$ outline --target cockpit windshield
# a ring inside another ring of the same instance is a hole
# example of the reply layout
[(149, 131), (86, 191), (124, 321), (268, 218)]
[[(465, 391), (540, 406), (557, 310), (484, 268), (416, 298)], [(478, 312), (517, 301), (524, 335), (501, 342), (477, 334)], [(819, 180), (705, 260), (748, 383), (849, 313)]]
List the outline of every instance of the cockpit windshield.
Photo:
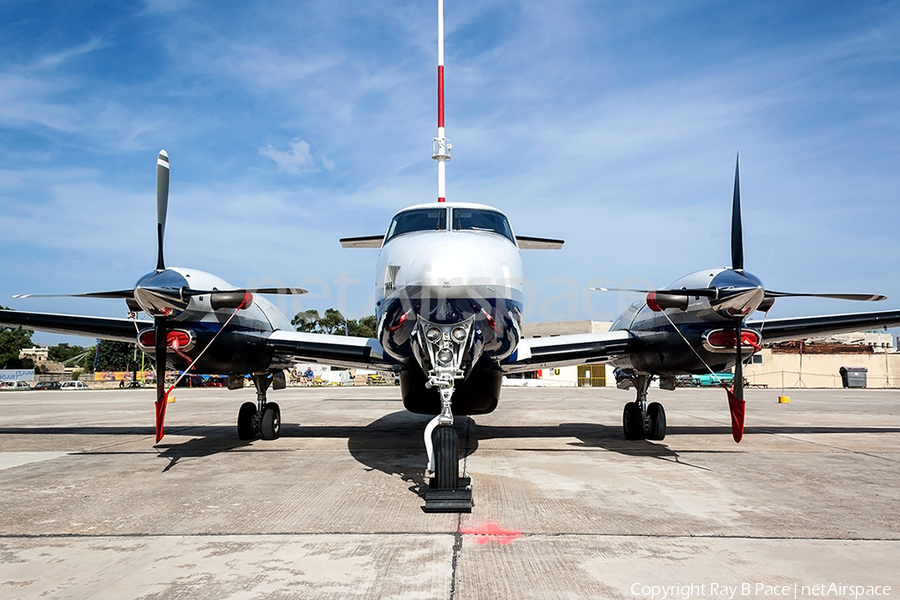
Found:
[(515, 240), (510, 227), (508, 221), (504, 215), (498, 212), (490, 210), (467, 208), (452, 208), (452, 228), (455, 230), (468, 230), (492, 232), (504, 236), (515, 244)]
[(442, 207), (440, 208), (418, 209), (405, 211), (395, 215), (392, 221), (385, 237), (385, 241), (402, 234), (419, 231), (437, 231), (446, 229), (446, 209)]

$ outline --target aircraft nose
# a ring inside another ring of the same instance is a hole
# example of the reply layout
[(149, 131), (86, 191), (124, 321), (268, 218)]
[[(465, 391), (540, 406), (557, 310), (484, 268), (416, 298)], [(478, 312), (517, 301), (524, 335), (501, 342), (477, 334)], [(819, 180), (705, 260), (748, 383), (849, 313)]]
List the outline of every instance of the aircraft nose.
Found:
[(456, 240), (443, 240), (437, 243), (432, 243), (420, 250), (398, 273), (398, 285), (418, 285), (445, 289), (471, 285), (498, 283), (509, 275), (504, 273), (500, 265), (503, 261), (505, 248), (497, 248), (498, 244), (492, 239), (473, 239), (471, 244), (461, 244)]

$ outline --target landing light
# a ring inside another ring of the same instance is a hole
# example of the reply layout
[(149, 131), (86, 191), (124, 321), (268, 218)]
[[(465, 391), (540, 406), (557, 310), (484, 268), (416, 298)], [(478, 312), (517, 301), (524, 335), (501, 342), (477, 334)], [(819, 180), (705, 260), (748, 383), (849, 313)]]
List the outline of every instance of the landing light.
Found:
[(436, 327), (430, 327), (426, 332), (426, 338), (431, 342), (435, 342), (439, 340), (441, 336), (441, 331)]
[(437, 353), (437, 357), (440, 362), (447, 364), (451, 362), (453, 358), (453, 352), (447, 348), (443, 348)]
[(462, 327), (457, 327), (452, 330), (451, 335), (456, 342), (461, 343), (466, 340), (467, 335), (467, 331)]

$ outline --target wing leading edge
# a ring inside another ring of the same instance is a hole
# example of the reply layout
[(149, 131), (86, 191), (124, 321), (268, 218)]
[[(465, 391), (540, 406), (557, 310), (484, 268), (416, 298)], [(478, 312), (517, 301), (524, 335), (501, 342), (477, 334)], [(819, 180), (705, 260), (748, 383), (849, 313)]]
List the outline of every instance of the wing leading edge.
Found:
[(361, 337), (299, 332), (279, 330), (272, 333), (267, 340), (267, 346), (283, 357), (289, 358), (296, 362), (311, 362), (351, 368), (375, 368), (387, 370), (395, 370), (399, 365), (384, 353), (378, 340)]
[(515, 373), (547, 368), (554, 368), (581, 364), (604, 363), (616, 356), (628, 353), (633, 347), (633, 337), (628, 331), (612, 331), (608, 332), (533, 338), (524, 338), (520, 341), (516, 351), (500, 368), (506, 373)]
[(15, 328), (39, 330), (44, 332), (77, 335), (93, 338), (130, 342), (134, 342), (137, 334), (136, 323), (138, 329), (152, 327), (153, 323), (148, 321), (133, 321), (129, 319), (45, 313), (38, 313), (4, 310), (0, 310), (0, 326)]
[(887, 311), (787, 318), (781, 318), (762, 321), (753, 321), (747, 322), (746, 326), (761, 331), (765, 343), (779, 342), (823, 335), (852, 332), (868, 329), (886, 328), (900, 326), (900, 310)]

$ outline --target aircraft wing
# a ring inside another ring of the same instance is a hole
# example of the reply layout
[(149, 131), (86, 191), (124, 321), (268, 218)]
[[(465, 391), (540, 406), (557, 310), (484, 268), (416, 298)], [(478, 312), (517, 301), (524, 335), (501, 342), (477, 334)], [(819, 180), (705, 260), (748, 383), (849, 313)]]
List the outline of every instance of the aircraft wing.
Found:
[(900, 310), (887, 311), (787, 318), (770, 319), (763, 321), (748, 321), (745, 326), (761, 331), (764, 342), (768, 343), (800, 339), (824, 335), (900, 326)]
[[(136, 322), (129, 319), (44, 313), (36, 313), (7, 310), (0, 310), (0, 326), (21, 329), (27, 329), (53, 333), (77, 335), (93, 338), (130, 342), (134, 342), (137, 335)], [(137, 328), (141, 329), (154, 326), (152, 322), (146, 321), (137, 321)]]
[(272, 333), (267, 340), (267, 346), (283, 357), (295, 362), (303, 362), (320, 363), (349, 368), (367, 368), (389, 370), (395, 370), (400, 366), (384, 353), (378, 340), (370, 338), (278, 330)]
[(628, 331), (611, 331), (607, 332), (520, 339), (516, 352), (500, 366), (504, 373), (512, 373), (582, 364), (605, 363), (613, 357), (627, 353), (633, 348), (633, 337)]

